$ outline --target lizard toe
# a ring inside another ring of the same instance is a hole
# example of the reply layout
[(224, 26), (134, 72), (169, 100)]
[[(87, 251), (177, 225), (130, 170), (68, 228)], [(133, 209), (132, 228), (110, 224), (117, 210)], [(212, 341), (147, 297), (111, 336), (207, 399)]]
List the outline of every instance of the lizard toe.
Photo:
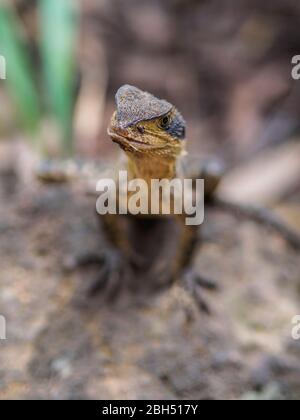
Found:
[(203, 295), (202, 289), (204, 288), (208, 290), (216, 290), (217, 284), (210, 280), (206, 279), (202, 277), (197, 273), (192, 270), (187, 270), (183, 275), (183, 286), (186, 291), (190, 294), (200, 310), (207, 315), (211, 315), (212, 311), (207, 301)]

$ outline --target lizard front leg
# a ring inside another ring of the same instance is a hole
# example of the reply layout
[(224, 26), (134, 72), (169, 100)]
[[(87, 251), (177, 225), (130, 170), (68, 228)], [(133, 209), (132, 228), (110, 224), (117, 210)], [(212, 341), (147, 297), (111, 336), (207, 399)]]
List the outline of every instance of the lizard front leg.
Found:
[(191, 226), (185, 225), (185, 218), (181, 216), (177, 218), (182, 227), (182, 233), (180, 241), (179, 241), (177, 254), (175, 260), (175, 270), (176, 276), (187, 291), (195, 300), (200, 309), (204, 312), (208, 314), (211, 312), (209, 306), (203, 296), (201, 289), (205, 289), (211, 291), (217, 290), (218, 286), (216, 282), (203, 276), (194, 269), (193, 265), (195, 256), (199, 242), (199, 226)]
[(87, 288), (85, 294), (91, 297), (93, 297), (101, 293), (106, 300), (111, 301), (115, 300), (125, 287), (128, 288), (130, 284), (130, 280), (133, 276), (131, 260), (132, 260), (132, 254), (126, 230), (126, 217), (115, 214), (106, 214), (101, 216), (97, 214), (97, 218), (101, 229), (105, 237), (105, 250), (98, 253), (89, 253), (76, 256), (73, 260), (73, 264), (72, 269), (79, 267), (85, 267), (91, 265), (97, 265), (99, 269), (98, 275)]
[[(179, 240), (178, 252), (175, 263), (175, 270), (180, 276), (184, 286), (188, 291), (196, 300), (201, 310), (207, 313), (210, 312), (209, 307), (203, 297), (200, 288), (203, 288), (209, 290), (217, 290), (217, 284), (214, 280), (208, 279), (202, 276), (194, 270), (193, 265), (194, 258), (200, 241), (201, 228), (197, 226), (186, 225), (185, 220), (186, 214), (182, 215), (177, 216), (177, 221), (182, 225), (182, 234), (180, 242)], [(213, 161), (198, 164), (186, 178), (190, 178), (194, 180), (199, 179), (204, 179), (204, 192), (205, 200), (211, 201), (221, 180), (224, 169), (222, 165)]]

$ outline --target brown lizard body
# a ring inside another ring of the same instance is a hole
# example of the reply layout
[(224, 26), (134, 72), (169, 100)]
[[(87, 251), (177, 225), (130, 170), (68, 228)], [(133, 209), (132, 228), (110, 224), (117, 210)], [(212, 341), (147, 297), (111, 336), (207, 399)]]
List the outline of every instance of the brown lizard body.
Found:
[[(170, 216), (155, 215), (151, 216), (113, 215), (107, 214), (100, 219), (108, 233), (111, 242), (115, 247), (114, 251), (118, 257), (114, 262), (114, 274), (119, 277), (118, 281), (120, 285), (129, 286), (135, 291), (141, 289), (151, 290), (166, 286), (181, 277), (185, 277), (196, 246), (198, 235), (198, 226), (186, 226), (184, 220), (184, 214), (180, 215), (171, 214)], [(174, 106), (132, 86), (126, 85), (119, 89), (116, 95), (116, 102), (117, 108), (112, 117), (108, 128), (108, 132), (112, 140), (120, 146), (127, 156), (127, 164), (126, 168), (129, 180), (138, 178), (146, 181), (149, 187), (152, 179), (166, 179), (183, 178), (183, 172), (180, 166), (180, 159), (185, 153), (185, 122), (181, 115)], [(220, 177), (213, 173), (210, 178), (210, 191), (206, 191), (207, 195), (212, 194), (218, 183)], [(127, 271), (127, 277), (124, 271), (125, 266)], [(198, 283), (202, 283), (198, 277)]]
[[(225, 211), (248, 218), (268, 226), (280, 233), (295, 249), (300, 249), (300, 237), (265, 210), (244, 207), (218, 199), (215, 193), (222, 176), (221, 166), (208, 163), (197, 163), (196, 167), (186, 164), (183, 171), (181, 163), (185, 154), (185, 122), (181, 115), (173, 105), (133, 86), (125, 85), (120, 88), (116, 95), (116, 110), (113, 114), (107, 131), (113, 142), (117, 143), (125, 153), (128, 161), (120, 166), (116, 165), (111, 172), (111, 177), (116, 177), (119, 169), (127, 170), (129, 180), (137, 178), (143, 179), (149, 187), (152, 179), (201, 178), (205, 181), (205, 201)], [(163, 288), (177, 280), (181, 280), (195, 297), (202, 308), (208, 310), (196, 285), (214, 288), (214, 283), (194, 273), (191, 267), (199, 236), (199, 226), (187, 226), (184, 222), (184, 215), (171, 214), (167, 217), (160, 215), (134, 215), (107, 214), (98, 218), (107, 235), (108, 247), (105, 255), (96, 256), (86, 255), (76, 261), (80, 265), (96, 263), (101, 266), (99, 277), (90, 290), (92, 294), (101, 290), (107, 297), (114, 297), (124, 289), (137, 293), (141, 291), (151, 291)], [(66, 179), (64, 164), (61, 171), (39, 171), (39, 177), (45, 181)], [(77, 172), (72, 164), (69, 173)]]

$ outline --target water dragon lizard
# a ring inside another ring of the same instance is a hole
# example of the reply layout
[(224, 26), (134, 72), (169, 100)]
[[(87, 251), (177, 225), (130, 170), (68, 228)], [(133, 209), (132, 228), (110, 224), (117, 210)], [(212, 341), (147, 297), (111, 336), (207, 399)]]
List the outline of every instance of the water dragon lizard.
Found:
[[(183, 215), (172, 214), (168, 217), (157, 215), (152, 216), (107, 214), (98, 218), (111, 246), (104, 254), (83, 255), (76, 258), (76, 265), (99, 264), (100, 268), (99, 275), (90, 290), (92, 295), (100, 291), (110, 299), (114, 298), (125, 289), (134, 293), (163, 289), (177, 280), (189, 290), (203, 310), (207, 311), (208, 307), (202, 297), (201, 287), (213, 289), (217, 286), (213, 281), (203, 278), (192, 268), (193, 260), (200, 236), (198, 226), (186, 226)], [(116, 174), (118, 169), (127, 169), (129, 179), (141, 178), (149, 184), (152, 179), (172, 179), (176, 178), (205, 179), (205, 203), (210, 203), (232, 212), (237, 212), (258, 222), (265, 223), (279, 231), (293, 247), (300, 248), (300, 238), (270, 214), (260, 210), (238, 206), (216, 199), (215, 193), (222, 178), (223, 166), (212, 162), (205, 162), (194, 165), (184, 164), (186, 152), (186, 123), (179, 111), (170, 103), (130, 85), (124, 85), (116, 92), (116, 109), (111, 118), (108, 128), (109, 137), (122, 149), (126, 156), (126, 161), (114, 167), (112, 172)], [(44, 180), (49, 178), (49, 172), (43, 171), (38, 174)]]

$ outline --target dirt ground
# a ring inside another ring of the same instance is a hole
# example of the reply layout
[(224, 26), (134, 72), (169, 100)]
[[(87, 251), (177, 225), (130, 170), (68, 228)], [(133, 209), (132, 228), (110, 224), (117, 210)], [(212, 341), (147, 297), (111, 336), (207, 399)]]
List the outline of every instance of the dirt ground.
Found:
[[(95, 199), (78, 193), (65, 186), (22, 186), (17, 178), (7, 172), (8, 160), (0, 148), (0, 314), (7, 320), (7, 339), (0, 342), (0, 399), (300, 399), (300, 342), (291, 338), (292, 318), (300, 312), (300, 257), (280, 237), (253, 223), (242, 222), (214, 210), (207, 211), (203, 231), (204, 242), (197, 255), (195, 263), (197, 272), (218, 282), (219, 291), (204, 293), (212, 312), (210, 316), (200, 312), (191, 297), (179, 285), (139, 302), (134, 297), (121, 304), (109, 305), (98, 298), (87, 298), (83, 291), (97, 275), (97, 268), (68, 271), (64, 268), (68, 258), (83, 251), (97, 251), (107, 247), (95, 219)], [(230, 183), (239, 199), (246, 196), (247, 202), (280, 208), (285, 219), (300, 228), (299, 118), (300, 82), (291, 78), (291, 58), (299, 53), (300, 3), (293, 0), (252, 1), (182, 0), (149, 1), (143, 0), (83, 0), (81, 9), (76, 71), (76, 97), (73, 140), (76, 157), (92, 159), (97, 158), (114, 159), (116, 149), (107, 135), (107, 125), (115, 107), (114, 94), (123, 83), (133, 84), (175, 104), (187, 120), (189, 152), (192, 156), (221, 158), (234, 172)], [(19, 31), (32, 55), (33, 76), (44, 104), (42, 72), (36, 1), (16, 0), (22, 24)], [(35, 144), (23, 127), (3, 82), (0, 88), (0, 145), (16, 141), (26, 145)], [(52, 115), (45, 109), (38, 144), (49, 144), (49, 152), (55, 152), (57, 131), (52, 125)], [(20, 153), (12, 151), (9, 155), (13, 164)], [(286, 214), (295, 205), (295, 216)]]
[(81, 304), (77, 304), (84, 285), (91, 281), (96, 274), (96, 268), (69, 273), (63, 268), (65, 259), (83, 249), (96, 250), (103, 248), (104, 243), (94, 217), (94, 199), (76, 194), (65, 186), (18, 188), (7, 188), (16, 183), (10, 176), (1, 176), (0, 223), (0, 285), (0, 313), (7, 319), (7, 341), (0, 341), (0, 399), (239, 399), (244, 398), (257, 399), (300, 398), (300, 343), (291, 339), (291, 318), (299, 312), (300, 272), (300, 258), (278, 237), (250, 223), (241, 223), (216, 211), (207, 213), (204, 231), (205, 242), (197, 256), (196, 267), (203, 275), (218, 280), (219, 290), (205, 295), (213, 314), (209, 316), (199, 312), (191, 298), (177, 285), (139, 305), (133, 298), (126, 304), (109, 306), (97, 298), (92, 299), (81, 296)]

